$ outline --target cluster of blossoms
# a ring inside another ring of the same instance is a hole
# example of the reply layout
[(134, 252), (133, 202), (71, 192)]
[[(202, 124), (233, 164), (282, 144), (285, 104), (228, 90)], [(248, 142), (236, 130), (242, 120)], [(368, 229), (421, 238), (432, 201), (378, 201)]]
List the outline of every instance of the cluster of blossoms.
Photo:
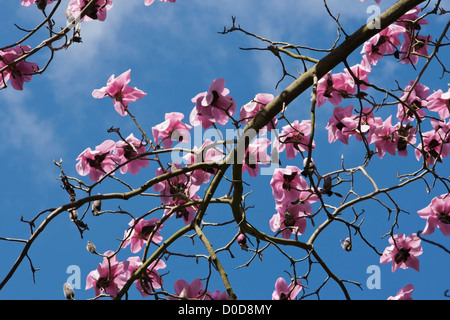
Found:
[[(340, 106), (343, 99), (357, 97), (362, 94), (356, 89), (366, 90), (369, 83), (367, 78), (371, 71), (372, 66), (376, 65), (379, 60), (386, 55), (392, 54), (399, 58), (402, 63), (408, 63), (417, 64), (419, 56), (427, 56), (429, 37), (423, 37), (419, 35), (420, 25), (427, 24), (427, 20), (419, 18), (420, 8), (415, 7), (400, 18), (396, 23), (389, 26), (374, 36), (365, 43), (361, 52), (362, 56), (362, 62), (341, 73), (328, 73), (318, 81), (317, 92), (317, 106), (319, 107), (328, 101), (335, 106), (332, 115), (326, 127), (328, 131), (328, 141), (332, 143), (338, 140), (343, 143), (348, 144), (349, 138), (353, 136), (360, 141), (364, 140), (369, 144), (373, 144), (378, 157), (383, 158), (386, 153), (392, 155), (407, 156), (407, 146), (413, 146), (417, 160), (424, 157), (428, 165), (439, 162), (450, 154), (450, 125), (446, 122), (450, 115), (450, 89), (446, 92), (439, 90), (431, 93), (429, 87), (421, 83), (412, 81), (404, 88), (403, 93), (399, 99), (397, 110), (398, 123), (393, 123), (392, 115), (385, 119), (375, 116), (373, 107), (365, 107), (358, 111), (351, 105), (344, 107)], [(436, 114), (439, 120), (431, 120), (433, 129), (423, 134), (423, 145), (414, 146), (417, 141), (417, 129), (410, 123), (415, 120), (420, 121), (425, 117), (427, 110)], [(403, 34), (403, 41), (399, 40)]]
[[(347, 145), (350, 137), (373, 144), (378, 158), (383, 158), (385, 154), (407, 156), (407, 146), (414, 146), (416, 159), (423, 157), (429, 166), (450, 155), (450, 123), (446, 122), (450, 115), (450, 88), (446, 93), (441, 90), (431, 93), (426, 85), (412, 81), (404, 88), (397, 107), (397, 123), (393, 124), (393, 115), (385, 119), (375, 116), (374, 107), (365, 107), (358, 111), (351, 105), (344, 107), (340, 106), (344, 99), (362, 96), (359, 90), (366, 90), (369, 86), (368, 76), (380, 59), (386, 55), (393, 55), (405, 64), (417, 64), (420, 56), (426, 56), (431, 38), (419, 35), (420, 25), (427, 24), (426, 20), (417, 18), (421, 8), (416, 7), (404, 15), (400, 20), (381, 31), (363, 45), (361, 62), (339, 73), (328, 73), (318, 81), (316, 95), (318, 108), (328, 101), (334, 105), (333, 114), (326, 127), (330, 144), (338, 140)], [(174, 143), (185, 143), (190, 141), (190, 130), (197, 126), (207, 129), (225, 125), (232, 119), (235, 123), (247, 124), (275, 98), (272, 94), (260, 93), (240, 108), (239, 121), (233, 119), (237, 109), (237, 104), (226, 87), (224, 78), (216, 78), (207, 90), (196, 95), (191, 100), (194, 106), (189, 116), (189, 124), (184, 122), (184, 114), (177, 112), (166, 113), (164, 121), (152, 127), (153, 138), (157, 148), (171, 149)], [(270, 229), (286, 239), (302, 235), (306, 229), (308, 216), (313, 212), (312, 204), (319, 200), (321, 190), (313, 190), (303, 176), (304, 172), (299, 167), (290, 165), (275, 169), (270, 182), (275, 203), (276, 212), (269, 221)], [(87, 148), (78, 158), (77, 170), (82, 176), (89, 175), (93, 182), (120, 166), (120, 173), (136, 174), (149, 165), (149, 159), (145, 156), (138, 156), (146, 151), (144, 143), (131, 135), (124, 141), (115, 142), (109, 139), (94, 149)], [(153, 190), (159, 193), (166, 215), (174, 215), (187, 225), (192, 222), (199, 206), (191, 203), (201, 199), (197, 194), (203, 184), (208, 183), (217, 170), (212, 166), (181, 173), (153, 185)], [(97, 295), (102, 291), (115, 296), (129, 277), (143, 264), (138, 257), (131, 257), (120, 264), (110, 250), (97, 269), (89, 274), (86, 289), (94, 287)], [(421, 240), (417, 234), (398, 234), (392, 236), (380, 259), (380, 263), (385, 264), (392, 262), (392, 270), (411, 268), (419, 271), (419, 257), (422, 253)], [(295, 159), (300, 153), (313, 151), (315, 143), (311, 138), (311, 120), (295, 121), (281, 128), (279, 139), (272, 146), (279, 152), (286, 151), (286, 159)], [(142, 98), (147, 94), (139, 89), (130, 87), (130, 70), (116, 78), (112, 74), (105, 87), (92, 91), (93, 98), (111, 97), (117, 113), (126, 117), (129, 104)], [(159, 244), (162, 240), (160, 219), (131, 221), (124, 237), (123, 248), (130, 246), (132, 253), (138, 253), (149, 240)], [(450, 234), (450, 195), (443, 195), (432, 199), (431, 204), (417, 213), (427, 221), (423, 235), (431, 234), (437, 226), (446, 237)], [(261, 165), (269, 165), (273, 159), (266, 152), (272, 142), (266, 138), (257, 138), (249, 144), (244, 154), (242, 169), (252, 177), (257, 177)], [(228, 295), (219, 291), (211, 292), (204, 290), (202, 281), (198, 278), (189, 283), (181, 278), (175, 284), (175, 297), (193, 299), (229, 299)], [(218, 163), (224, 159), (225, 153), (214, 141), (206, 140), (201, 147), (195, 147), (184, 158), (187, 167), (203, 162)], [(135, 283), (142, 296), (147, 296), (152, 290), (161, 288), (162, 279), (156, 271), (166, 267), (161, 260), (150, 265), (142, 280)], [(302, 284), (298, 281), (287, 284), (283, 278), (278, 278), (271, 298), (275, 300), (294, 299), (302, 289)], [(410, 122), (425, 118), (427, 110), (436, 113), (441, 119), (431, 120), (432, 130), (422, 133), (422, 143), (415, 147), (417, 130)], [(99, 0), (93, 13), (88, 14), (86, 18), (104, 20), (108, 9), (112, 6), (112, 0)], [(183, 171), (182, 163), (173, 162), (166, 168), (161, 166), (156, 169), (156, 177), (175, 171)], [(408, 284), (390, 299), (410, 299), (414, 287)], [(79, 12), (88, 1), (71, 0), (72, 12)], [(262, 134), (277, 127), (278, 119), (274, 118), (258, 132)], [(245, 234), (239, 234), (238, 244), (246, 250)], [(145, 5), (151, 5), (154, 1), (145, 0)]]
[(123, 141), (114, 142), (113, 140), (107, 140), (94, 148), (96, 149), (87, 148), (77, 157), (76, 171), (82, 176), (88, 175), (91, 181), (96, 182), (105, 175), (109, 173), (114, 174), (114, 169), (118, 166), (120, 166), (120, 171), (123, 175), (127, 172), (134, 175), (138, 174), (141, 168), (144, 168), (148, 166), (150, 161), (147, 156), (139, 156), (147, 151), (145, 145), (142, 140), (136, 139), (132, 133)]

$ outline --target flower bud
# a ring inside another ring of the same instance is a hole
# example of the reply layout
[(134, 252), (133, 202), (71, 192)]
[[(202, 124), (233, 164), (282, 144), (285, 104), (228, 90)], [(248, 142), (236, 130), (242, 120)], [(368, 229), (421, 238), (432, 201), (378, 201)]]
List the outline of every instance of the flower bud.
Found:
[(76, 209), (72, 209), (69, 214), (70, 220), (72, 221), (76, 221), (78, 218), (78, 213)]
[(345, 238), (347, 239), (341, 240), (341, 247), (346, 251), (351, 251), (352, 249), (352, 245), (351, 241), (349, 237)]
[(245, 234), (241, 234), (243, 233), (239, 234), (238, 239), (237, 237), (237, 241), (239, 245), (242, 250), (247, 251), (248, 249), (248, 247), (246, 243), (246, 238)]
[(92, 212), (94, 216), (98, 215), (100, 213), (101, 209), (101, 200), (95, 200), (92, 205)]
[(69, 300), (74, 300), (74, 291), (70, 284), (68, 283), (64, 283), (63, 288), (64, 296)]
[(96, 251), (96, 248), (94, 244), (92, 242), (88, 241), (86, 248), (88, 252), (93, 253), (97, 252)]

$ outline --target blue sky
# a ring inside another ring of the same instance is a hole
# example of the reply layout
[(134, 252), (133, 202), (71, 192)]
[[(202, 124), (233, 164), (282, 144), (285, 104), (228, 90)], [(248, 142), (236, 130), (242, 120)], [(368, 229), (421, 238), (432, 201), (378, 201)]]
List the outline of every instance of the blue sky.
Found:
[[(91, 98), (92, 90), (102, 87), (111, 74), (118, 75), (131, 68), (131, 84), (149, 94), (132, 105), (134, 114), (150, 135), (152, 126), (163, 121), (165, 112), (177, 111), (184, 113), (187, 121), (192, 107), (191, 98), (207, 89), (213, 80), (220, 77), (224, 79), (239, 108), (261, 92), (276, 94), (290, 83), (289, 77), (274, 89), (282, 74), (278, 60), (266, 51), (241, 51), (238, 47), (263, 47), (263, 43), (239, 33), (222, 35), (217, 32), (231, 25), (231, 16), (235, 16), (242, 28), (270, 39), (328, 49), (336, 37), (336, 24), (326, 13), (321, 1), (304, 1), (230, 0), (224, 1), (178, 0), (176, 4), (155, 2), (151, 7), (144, 6), (144, 0), (122, 1), (116, 0), (105, 22), (87, 22), (82, 24), (82, 43), (57, 53), (46, 72), (33, 78), (21, 92), (10, 89), (0, 91), (0, 154), (4, 173), (1, 180), (0, 237), (27, 238), (30, 230), (19, 218), (30, 219), (39, 212), (68, 202), (68, 197), (56, 179), (60, 170), (51, 162), (62, 159), (66, 175), (79, 177), (75, 169), (76, 158), (87, 147), (93, 148), (105, 140), (118, 138), (105, 131), (112, 126), (121, 128), (122, 135), (140, 134), (129, 118), (122, 118), (115, 112), (111, 101)], [(85, 221), (90, 227), (82, 239), (67, 215), (63, 214), (55, 219), (36, 242), (29, 254), (35, 268), (40, 268), (33, 283), (28, 260), (24, 261), (14, 276), (0, 293), (0, 299), (63, 299), (62, 286), (69, 276), (66, 269), (73, 264), (81, 269), (81, 289), (75, 290), (75, 298), (82, 299), (93, 298), (93, 290), (84, 291), (86, 275), (102, 261), (99, 257), (89, 254), (85, 248), (87, 240), (92, 241), (100, 253), (115, 248), (129, 221), (128, 217), (117, 215), (89, 216)], [(352, 252), (343, 252), (338, 241), (346, 237), (347, 231), (341, 224), (328, 228), (316, 243), (317, 251), (337, 276), (361, 283), (361, 288), (350, 284), (347, 288), (354, 299), (385, 299), (410, 282), (415, 286), (414, 299), (441, 299), (445, 290), (450, 289), (450, 281), (441, 273), (448, 268), (450, 257), (441, 250), (423, 242), (420, 273), (412, 269), (390, 272), (391, 265), (379, 265), (379, 259), (362, 241), (355, 241)], [(218, 256), (227, 269), (232, 286), (240, 299), (270, 299), (276, 279), (281, 276), (288, 280), (289, 262), (272, 248), (265, 253), (261, 262), (256, 260), (247, 268), (238, 268), (252, 256), (233, 245), (234, 260), (226, 252)], [(361, 144), (328, 144), (325, 126), (332, 113), (332, 105), (326, 104), (318, 110), (317, 135), (314, 159), (323, 172), (339, 169), (342, 153), (348, 167), (361, 164), (364, 154)], [(424, 183), (417, 183), (406, 189), (392, 194), (404, 210), (411, 213), (400, 215), (400, 232), (408, 234), (423, 229), (425, 222), (415, 213), (444, 191), (439, 184), (427, 195)], [(0, 0), (0, 47), (13, 42), (24, 34), (13, 26), (14, 22), (24, 28), (32, 28), (43, 19), (34, 6), (27, 8), (14, 1)], [(268, 222), (275, 212), (268, 176), (252, 179), (244, 174), (253, 193), (249, 199), (256, 207), (248, 212), (251, 222), (272, 235)], [(375, 157), (367, 171), (376, 178), (380, 187), (392, 185), (397, 173), (412, 172), (419, 168), (419, 164), (412, 155), (405, 158), (387, 156), (381, 161)], [(389, 231), (392, 221), (387, 221), (387, 211), (372, 200), (354, 209), (365, 210), (366, 235), (381, 253), (387, 245), (387, 238), (380, 238)], [(340, 20), (347, 32), (351, 33), (367, 21), (366, 9), (373, 1), (329, 0), (331, 12), (340, 12)], [(386, 88), (395, 87), (395, 77), (403, 87), (417, 72), (387, 57), (381, 61), (369, 79)], [(173, 281), (183, 277), (189, 282), (198, 277), (203, 278), (208, 274), (207, 264), (170, 256), (164, 288), (173, 293)], [(23, 244), (1, 241), (0, 246), (2, 257), (0, 275), (2, 279), (19, 254)], [(115, 210), (118, 205), (136, 213), (143, 213), (158, 205), (152, 198), (126, 202), (112, 201), (105, 206)], [(288, 112), (290, 119), (307, 119), (310, 95), (308, 91), (292, 103)], [(433, 66), (423, 76), (423, 82), (433, 89), (447, 89), (448, 78), (438, 79), (439, 67)], [(224, 246), (236, 231), (231, 227), (219, 233), (209, 226), (205, 231), (217, 248)], [(366, 285), (369, 265), (378, 265), (381, 272), (381, 289), (368, 289)], [(226, 221), (230, 212), (222, 206), (211, 206), (206, 221)], [(330, 280), (320, 297), (324, 299), (341, 299), (345, 297)], [(325, 273), (315, 264), (308, 286), (313, 290), (324, 281)], [(142, 175), (126, 177), (127, 181), (137, 186), (154, 175), (154, 167), (145, 169)], [(442, 16), (427, 28), (435, 38), (447, 22)], [(117, 191), (121, 186), (113, 182), (100, 185), (97, 192)], [(430, 239), (448, 246), (448, 240), (437, 231)], [(44, 65), (49, 52), (44, 51), (31, 60)], [(211, 281), (210, 289), (224, 290), (216, 274)], [(56, 26), (66, 26), (63, 11), (55, 18)], [(177, 249), (192, 250), (191, 240), (187, 239)], [(348, 58), (351, 65), (360, 61), (359, 51)], [(298, 264), (298, 275), (306, 274), (308, 264)], [(297, 62), (286, 60), (292, 74), (299, 66)], [(45, 33), (29, 41), (32, 46), (38, 45)], [(371, 190), (359, 176), (362, 193)], [(298, 258), (304, 257), (304, 252), (286, 249)], [(382, 11), (395, 1), (381, 1)], [(182, 226), (178, 220), (167, 228), (173, 230)], [(229, 189), (226, 183), (216, 194), (224, 194)], [(298, 159), (287, 161), (283, 163), (301, 166)], [(450, 171), (443, 166), (440, 173), (448, 177)], [(119, 257), (126, 259), (130, 251), (124, 250)], [(309, 236), (313, 229), (309, 224), (304, 237)], [(134, 289), (129, 298), (140, 298)], [(204, 251), (198, 242), (194, 250)], [(342, 64), (334, 71), (342, 72)], [(326, 217), (319, 216), (318, 224)]]

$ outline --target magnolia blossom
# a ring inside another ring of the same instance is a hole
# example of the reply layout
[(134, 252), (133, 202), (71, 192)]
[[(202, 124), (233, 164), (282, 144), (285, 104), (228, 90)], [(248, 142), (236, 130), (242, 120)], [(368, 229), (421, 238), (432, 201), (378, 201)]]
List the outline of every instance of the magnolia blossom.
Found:
[(271, 157), (268, 155), (266, 151), (271, 142), (268, 138), (257, 138), (251, 143), (249, 145), (245, 153), (245, 158), (244, 162), (242, 166), (242, 172), (248, 171), (251, 177), (256, 177), (259, 170), (259, 165), (261, 164), (265, 165), (269, 165), (271, 161)]
[(303, 120), (300, 122), (297, 120), (290, 124), (283, 127), (280, 136), (280, 143), (279, 152), (286, 150), (286, 155), (288, 159), (294, 159), (298, 152), (309, 151), (310, 143), (313, 150), (315, 147), (315, 142), (311, 140), (310, 136), (311, 130), (311, 120)]
[(419, 61), (419, 56), (423, 56), (428, 57), (428, 50), (429, 44), (432, 39), (432, 36), (424, 36), (418, 35), (408, 32), (404, 33), (404, 34), (404, 40), (400, 49), (402, 53), (400, 56), (400, 62), (406, 64), (410, 63), (414, 65)]
[(175, 215), (176, 220), (177, 219), (181, 218), (185, 224), (185, 225), (189, 225), (194, 219), (196, 215), (199, 205), (184, 206), (185, 204), (193, 200), (202, 200), (199, 196), (195, 194), (189, 199), (184, 199), (180, 198), (172, 206), (167, 208), (164, 212), (164, 216), (171, 215)]
[(177, 141), (180, 143), (184, 143), (189, 142), (190, 138), (189, 131), (193, 127), (189, 125), (182, 122), (182, 119), (184, 119), (184, 114), (177, 112), (165, 113), (165, 121), (157, 125), (152, 128), (153, 135), (156, 142), (161, 140), (165, 148), (171, 148), (173, 141)]
[(85, 149), (77, 158), (76, 171), (82, 176), (89, 175), (91, 181), (96, 182), (102, 177), (106, 174), (114, 170), (117, 164), (121, 163), (121, 159), (116, 155), (110, 152), (115, 148), (116, 144), (113, 140), (107, 140), (98, 146), (93, 150), (90, 148)]
[[(189, 177), (185, 174), (180, 174), (169, 179), (166, 179), (153, 185), (153, 190), (161, 194), (161, 202), (166, 205), (170, 205), (177, 204), (179, 200), (193, 197), (200, 187), (201, 186), (193, 184), (189, 181)], [(181, 169), (181, 165), (175, 162), (169, 169), (164, 169), (164, 170), (160, 167), (156, 170), (155, 177), (157, 177), (165, 173)]]
[(280, 206), (277, 209), (277, 213), (273, 215), (269, 222), (271, 230), (275, 232), (281, 231), (281, 234), (284, 239), (289, 239), (293, 235), (299, 235), (303, 234), (306, 228), (306, 216), (312, 213), (312, 207), (308, 204), (299, 203), (294, 205)]
[(19, 45), (14, 48), (11, 48), (0, 51), (0, 69), (1, 69), (7, 66), (6, 70), (0, 73), (0, 88), (5, 87), (7, 82), (10, 81), (13, 88), (17, 90), (23, 90), (23, 86), (24, 82), (28, 82), (32, 80), (32, 75), (40, 69), (37, 63), (28, 62), (24, 60), (14, 63), (13, 62), (30, 51), (31, 51), (31, 47), (27, 45)]
[(288, 206), (299, 202), (308, 203), (312, 203), (318, 200), (317, 195), (313, 194), (305, 179), (301, 176), (301, 169), (295, 166), (288, 166), (285, 168), (277, 168), (275, 169), (270, 183), (272, 191), (277, 206)]
[(427, 235), (432, 234), (435, 230), (436, 226), (445, 236), (450, 236), (450, 194), (443, 194), (443, 195), (433, 198), (430, 204), (426, 207), (418, 211), (420, 217), (427, 220), (425, 228), (422, 234)]
[(428, 103), (427, 106), (430, 111), (437, 112), (442, 119), (447, 119), (450, 115), (450, 89), (446, 92), (445, 93), (440, 89), (431, 94), (427, 99)]
[(86, 284), (86, 290), (87, 290), (93, 287), (96, 295), (97, 296), (103, 293), (109, 294), (113, 297), (117, 295), (118, 291), (125, 285), (127, 278), (125, 274), (127, 270), (129, 265), (129, 261), (119, 262), (117, 261), (117, 257), (115, 256), (113, 251), (108, 251), (104, 253), (103, 262), (98, 265), (97, 269), (90, 272), (87, 277)]
[(416, 159), (419, 160), (423, 155), (425, 158), (425, 160), (428, 165), (432, 165), (436, 162), (442, 162), (442, 159), (449, 156), (450, 152), (450, 125), (440, 127), (436, 127), (429, 131), (423, 133), (423, 146), (421, 142), (415, 151)]
[[(150, 6), (155, 0), (145, 0), (145, 4), (146, 6)], [(175, 3), (176, 0), (159, 0), (163, 2), (168, 2)]]
[[(112, 0), (97, 0), (95, 4), (91, 6), (89, 10), (85, 13), (86, 15), (79, 21), (87, 21), (94, 20), (105, 21), (107, 14), (107, 10), (110, 10), (113, 6)], [(77, 17), (90, 1), (91, 0), (70, 0), (67, 10)]]
[[(363, 55), (360, 63), (350, 67), (350, 71), (347, 69), (343, 70), (349, 75), (347, 76), (352, 76), (356, 77), (357, 80), (364, 82), (359, 85), (360, 89), (365, 91), (368, 87), (363, 83), (369, 83), (368, 76), (367, 76), (372, 70), (371, 71), (371, 66), (368, 59), (366, 55)], [(356, 87), (356, 82), (355, 85)]]
[(275, 289), (272, 294), (272, 300), (294, 300), (302, 289), (302, 283), (299, 281), (291, 282), (288, 286), (285, 280), (281, 277), (279, 277), (276, 282), (275, 285)]
[[(156, 260), (151, 263), (146, 270), (142, 274), (140, 278), (135, 281), (137, 290), (141, 293), (142, 297), (145, 298), (149, 296), (151, 292), (155, 289), (160, 289), (163, 283), (163, 279), (156, 270), (164, 269), (166, 266), (165, 262), (161, 260)], [(143, 263), (138, 256), (134, 257), (130, 257), (126, 260), (130, 263), (129, 264), (126, 274), (126, 278), (130, 278), (133, 273), (141, 267)]]
[(138, 155), (146, 152), (146, 148), (144, 143), (140, 140), (134, 137), (133, 132), (123, 141), (118, 141), (115, 146), (114, 153), (120, 160), (120, 164), (125, 164), (120, 167), (120, 172), (123, 174), (130, 171), (130, 174), (134, 175), (138, 174), (141, 168), (146, 168), (149, 164), (150, 161), (147, 156), (142, 157), (138, 157)]
[[(157, 226), (160, 222), (160, 220), (156, 218), (151, 218), (153, 219), (147, 220), (141, 219), (137, 221), (136, 219), (132, 219), (128, 224), (131, 228), (125, 231), (124, 236), (124, 240), (122, 244), (122, 249), (130, 245), (131, 252), (135, 253), (139, 252), (148, 241), (155, 243), (160, 243), (163, 239), (159, 232), (163, 226), (161, 225)], [(151, 239), (148, 238), (151, 236)]]
[(353, 78), (347, 70), (346, 72), (333, 74), (329, 72), (319, 80), (317, 84), (316, 97), (316, 106), (320, 107), (320, 106), (326, 102), (326, 100), (330, 101), (333, 105), (337, 105), (341, 103), (343, 98), (346, 98), (350, 95), (355, 93), (356, 87), (355, 82)]
[(429, 21), (423, 18), (419, 19), (419, 15), (422, 9), (418, 6), (416, 6), (407, 12), (396, 21), (396, 24), (402, 26), (409, 32), (413, 32), (421, 29), (421, 25), (424, 25), (429, 23)]
[(382, 58), (386, 54), (393, 54), (397, 49), (396, 47), (400, 45), (399, 35), (403, 34), (407, 30), (403, 27), (395, 24), (391, 24), (386, 28), (381, 31), (372, 37), (364, 43), (361, 53), (366, 55), (370, 64), (375, 65), (377, 64), (378, 60)]
[[(253, 100), (249, 102), (242, 107), (240, 111), (240, 119), (242, 123), (246, 123), (255, 117), (258, 112), (274, 99), (274, 97), (272, 94), (262, 93), (258, 93), (253, 99)], [(275, 116), (270, 122), (259, 131), (260, 134), (265, 134), (267, 130), (273, 129), (276, 127), (278, 120)]]
[[(206, 139), (202, 146), (198, 149), (195, 145), (192, 151), (194, 152), (186, 154), (183, 158), (186, 162), (188, 166), (193, 164), (205, 162), (217, 162), (223, 160), (225, 154), (221, 148), (213, 145), (213, 141), (209, 139)], [(210, 181), (211, 175), (215, 173), (218, 170), (214, 168), (204, 168), (202, 169), (193, 170), (190, 175), (190, 182), (194, 185), (199, 186)]]
[(130, 81), (130, 77), (131, 69), (121, 74), (117, 79), (113, 74), (108, 80), (106, 86), (99, 89), (93, 90), (92, 95), (95, 98), (103, 98), (107, 96), (113, 99), (113, 103), (116, 111), (122, 116), (126, 116), (129, 103), (135, 101), (144, 97), (146, 93), (136, 88), (133, 88), (127, 85)]
[(397, 150), (397, 142), (394, 137), (397, 130), (397, 126), (393, 126), (391, 122), (392, 116), (389, 116), (386, 120), (379, 125), (374, 131), (374, 132), (370, 137), (370, 142), (375, 144), (376, 152), (379, 158), (383, 158), (386, 152), (392, 155), (395, 155)]
[(388, 239), (391, 246), (385, 248), (384, 252), (380, 258), (380, 263), (385, 264), (392, 262), (392, 273), (399, 268), (404, 269), (410, 267), (418, 271), (419, 271), (419, 261), (417, 257), (422, 254), (421, 239), (415, 234), (411, 234), (407, 237), (405, 237), (405, 234), (398, 234)]
[(411, 296), (413, 291), (414, 291), (414, 286), (411, 284), (405, 285), (402, 289), (398, 291), (396, 296), (391, 296), (386, 300), (413, 300)]
[(425, 116), (425, 110), (427, 107), (427, 97), (429, 96), (430, 90), (427, 86), (417, 83), (413, 86), (415, 81), (411, 80), (408, 86), (405, 87), (404, 92), (400, 98), (403, 103), (399, 103), (398, 106), (397, 118), (401, 121), (405, 123), (413, 120), (417, 117), (422, 118)]
[(330, 144), (338, 140), (346, 144), (348, 144), (349, 137), (355, 134), (359, 124), (359, 122), (352, 113), (353, 109), (352, 104), (344, 108), (340, 106), (335, 107), (333, 111), (333, 115), (328, 122), (326, 129), (328, 132), (328, 140)]
[[(228, 300), (229, 298), (226, 292), (221, 293), (217, 290), (213, 293), (203, 290), (203, 283), (200, 278), (196, 278), (189, 284), (186, 280), (182, 279), (177, 280), (174, 285), (175, 293), (176, 296), (181, 299), (211, 300)], [(178, 298), (172, 297), (168, 298), (173, 300)]]
[(223, 86), (225, 86), (225, 82), (223, 78), (219, 78), (214, 80), (210, 86), (208, 91), (200, 93), (193, 98), (192, 101), (195, 105), (190, 115), (190, 123), (194, 126), (202, 125), (203, 129), (207, 129), (217, 122), (220, 125), (225, 125), (228, 121), (230, 116), (234, 114), (236, 110), (236, 104), (233, 98), (229, 94), (229, 90)]

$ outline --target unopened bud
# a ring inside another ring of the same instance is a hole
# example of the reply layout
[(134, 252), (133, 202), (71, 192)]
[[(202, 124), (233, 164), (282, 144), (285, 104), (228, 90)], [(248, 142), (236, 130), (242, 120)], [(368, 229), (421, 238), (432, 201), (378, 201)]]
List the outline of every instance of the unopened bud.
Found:
[(63, 288), (64, 296), (69, 300), (74, 300), (74, 291), (70, 284), (68, 283), (64, 283)]
[(94, 216), (99, 214), (101, 210), (101, 200), (95, 200), (92, 205), (92, 212)]
[(245, 234), (241, 234), (243, 233), (239, 234), (238, 239), (237, 237), (237, 241), (239, 245), (242, 250), (247, 251), (248, 249), (248, 247), (246, 243), (246, 238)]
[(70, 212), (69, 216), (71, 221), (76, 221), (78, 218), (78, 214), (77, 210), (73, 209)]
[(352, 245), (351, 241), (349, 237), (345, 238), (347, 239), (341, 240), (341, 247), (346, 251), (351, 251), (352, 249)]
[(97, 252), (96, 251), (96, 248), (94, 244), (92, 242), (88, 241), (86, 248), (88, 252), (93, 253)]

